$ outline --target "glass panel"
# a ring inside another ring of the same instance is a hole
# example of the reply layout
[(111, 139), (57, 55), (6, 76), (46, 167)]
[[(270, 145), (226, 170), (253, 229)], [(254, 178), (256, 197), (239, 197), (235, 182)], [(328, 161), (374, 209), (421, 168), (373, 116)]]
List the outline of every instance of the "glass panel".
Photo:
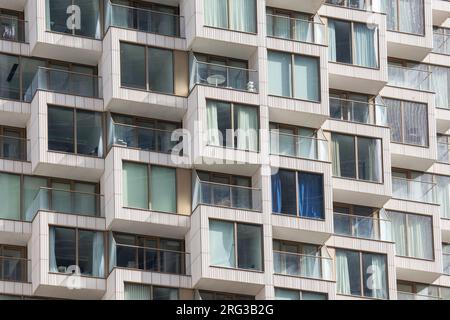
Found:
[(20, 176), (11, 174), (0, 173), (0, 219), (16, 220), (20, 220)]
[(358, 178), (362, 180), (367, 180), (377, 182), (382, 182), (382, 159), (381, 140), (368, 138), (359, 137), (357, 138), (358, 148)]
[[(48, 193), (48, 189), (44, 189), (40, 192), (40, 187), (47, 187), (47, 179), (38, 177), (25, 176), (23, 186), (23, 199), (24, 217), (28, 222), (34, 214), (33, 209), (37, 207), (44, 209), (48, 209), (48, 201), (47, 197)], [(37, 201), (38, 202), (35, 206), (33, 201)]]
[(72, 195), (70, 191), (71, 187), (70, 183), (64, 183), (52, 182), (51, 187), (52, 185), (51, 196), (51, 208), (53, 211), (65, 213), (74, 213), (72, 203)]
[(416, 215), (407, 215), (408, 227), (408, 248), (409, 256), (419, 258), (433, 260), (433, 251), (432, 226), (431, 217)]
[[(76, 230), (72, 229), (56, 227), (52, 227), (54, 230), (54, 242), (50, 241), (50, 249), (52, 249), (52, 245), (53, 243), (54, 254), (54, 258), (56, 262), (56, 270), (53, 272), (59, 272), (63, 273), (67, 272), (68, 267), (76, 265)], [(50, 253), (51, 261), (52, 259), (52, 252)], [(52, 260), (49, 264), (52, 266)]]
[(77, 153), (80, 154), (102, 157), (103, 153), (102, 117), (101, 113), (94, 112), (82, 110), (77, 110), (76, 114), (77, 124)]
[(0, 97), (7, 99), (20, 100), (20, 91), (19, 58), (15, 56), (0, 54)]
[(228, 0), (204, 0), (204, 15), (205, 25), (210, 26), (221, 28), (228, 28)]
[(356, 169), (355, 150), (355, 146), (354, 137), (340, 134), (332, 133), (332, 163), (333, 175), (340, 177), (352, 178), (356, 178)]
[(327, 295), (322, 293), (304, 292), (302, 292), (302, 300), (327, 300)]
[(406, 239), (406, 215), (398, 212), (389, 212), (389, 217), (391, 221), (392, 225), (392, 236), (395, 242), (396, 255), (401, 256), (407, 256)]
[(149, 73), (148, 77), (149, 81), (149, 89), (153, 91), (167, 93), (174, 93), (173, 64), (173, 54), (172, 50), (159, 49), (155, 48), (148, 48), (148, 63)]
[(69, 16), (67, 13), (68, 8), (72, 5), (72, 0), (46, 0), (46, 16), (47, 30), (59, 32), (72, 34), (73, 31), (68, 29), (67, 23)]
[(184, 255), (183, 253), (184, 249), (183, 242), (181, 241), (169, 239), (160, 239), (160, 249), (159, 253), (160, 257), (160, 272), (163, 272), (175, 274), (180, 274), (184, 273)]
[(352, 40), (351, 23), (343, 21), (337, 20), (328, 19), (329, 43), (329, 58), (331, 61), (352, 64)]
[(336, 250), (336, 273), (337, 291), (339, 294), (352, 295), (361, 295), (361, 284), (360, 261), (360, 253), (358, 252), (343, 250)]
[(256, 0), (244, 0), (246, 1), (238, 0), (228, 0), (229, 11), (230, 17), (230, 29), (240, 31), (252, 33), (256, 33)]
[(121, 72), (121, 85), (127, 87), (131, 87), (143, 89), (146, 89), (146, 70), (145, 51), (145, 47), (141, 46), (126, 44), (121, 42), (120, 46)]
[(153, 287), (153, 300), (178, 300), (178, 289), (174, 288), (157, 287)]
[(237, 224), (237, 234), (238, 256), (238, 267), (240, 268), (247, 269), (262, 270), (262, 232), (261, 227), (252, 225), (242, 224)]
[(300, 292), (296, 290), (292, 290), (279, 288), (275, 288), (275, 299), (278, 300), (300, 300)]
[(300, 216), (303, 217), (322, 219), (324, 218), (324, 208), (323, 185), (323, 176), (320, 174), (316, 174), (304, 172), (298, 172), (298, 191), (299, 213)]
[(423, 0), (399, 0), (399, 31), (408, 33), (419, 34), (424, 34), (424, 11)]
[(123, 162), (123, 205), (126, 207), (131, 207), (145, 209), (149, 209), (148, 184), (148, 169), (147, 165), (143, 164), (139, 164), (127, 162)]
[(363, 276), (364, 292), (364, 296), (367, 296), (380, 299), (387, 299), (387, 285), (386, 262), (386, 257), (382, 255), (374, 254), (370, 254), (362, 253), (363, 265)]
[(125, 300), (151, 300), (152, 294), (151, 295), (152, 290), (151, 286), (146, 285), (129, 283), (125, 282), (124, 284)]
[(403, 102), (404, 122), (404, 143), (409, 144), (425, 146), (428, 145), (428, 126), (427, 107), (425, 104), (409, 102)]
[(135, 241), (135, 237), (133, 235), (119, 234), (114, 234), (114, 239), (117, 243), (116, 252), (116, 264), (118, 267), (131, 268), (138, 268), (137, 250)]
[(177, 194), (176, 189), (176, 170), (173, 168), (160, 167), (156, 166), (151, 166), (151, 209), (157, 211), (167, 212), (171, 212), (175, 213), (177, 210), (177, 203), (176, 198)]
[[(45, 61), (32, 58), (25, 57), (21, 57), (22, 87), (22, 99), (25, 99), (26, 94), (31, 94), (32, 91), (30, 87), (34, 78), (37, 74), (39, 67), (45, 67), (46, 65)], [(1, 68), (1, 61), (0, 66)]]
[(101, 39), (102, 34), (100, 18), (100, 0), (73, 0), (73, 4), (78, 6), (80, 8), (81, 16), (81, 21), (80, 28), (75, 30), (75, 34), (78, 35), (97, 39)]
[(210, 264), (212, 265), (230, 267), (236, 267), (235, 256), (234, 228), (234, 224), (230, 222), (219, 221), (215, 220), (209, 220), (210, 254)]
[(402, 125), (402, 114), (401, 101), (399, 100), (387, 99), (383, 99), (387, 107), (387, 123), (391, 130), (391, 140), (394, 142), (402, 142), (402, 135), (403, 137), (402, 130), (403, 132)]
[(292, 215), (297, 215), (297, 205), (295, 197), (292, 196), (295, 189), (296, 191), (296, 173), (292, 171), (279, 170), (277, 174), (272, 175), (272, 211), (275, 213), (280, 213)]
[(74, 213), (92, 216), (98, 216), (100, 212), (98, 212), (98, 207), (100, 198), (96, 194), (96, 185), (92, 184), (80, 183), (74, 183), (74, 191), (73, 195), (74, 199), (73, 198), (74, 204)]
[(207, 100), (207, 106), (208, 144), (215, 146), (232, 146), (232, 141), (229, 141), (227, 134), (227, 129), (232, 129), (231, 116), (231, 105), (228, 103), (210, 100)]
[(358, 23), (354, 23), (354, 33), (355, 55), (354, 64), (367, 67), (376, 68), (378, 65), (378, 41), (377, 37), (378, 33), (378, 28), (370, 28), (365, 24)]
[(290, 54), (286, 53), (272, 51), (268, 51), (268, 70), (269, 94), (273, 95), (289, 97), (293, 94), (291, 92), (292, 62), (292, 58)]
[(294, 58), (294, 97), (297, 98), (306, 100), (319, 101), (320, 99), (320, 95), (319, 90), (320, 86), (319, 67), (319, 63), (317, 58), (295, 55)]
[(74, 153), (75, 152), (74, 141), (74, 109), (48, 106), (48, 149), (54, 151), (61, 151), (65, 152)]
[(254, 152), (258, 151), (258, 126), (259, 128), (258, 110), (256, 107), (241, 105), (234, 105), (234, 125), (236, 140), (236, 148), (243, 150), (254, 151)]

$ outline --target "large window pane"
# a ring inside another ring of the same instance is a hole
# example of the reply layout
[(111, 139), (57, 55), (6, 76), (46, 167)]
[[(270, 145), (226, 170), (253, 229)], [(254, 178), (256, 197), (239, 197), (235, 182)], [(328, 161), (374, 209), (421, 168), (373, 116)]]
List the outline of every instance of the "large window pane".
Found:
[[(37, 59), (25, 57), (22, 57), (21, 60), (22, 83), (22, 99), (25, 99), (25, 95), (31, 95), (32, 91), (30, 87), (32, 84), (33, 80), (37, 73), (39, 67), (45, 67), (46, 65), (45, 61)], [(36, 84), (33, 85), (36, 86)]]
[(268, 78), (269, 94), (280, 96), (290, 97), (291, 95), (292, 61), (291, 55), (287, 53), (278, 52), (272, 51), (268, 51)]
[(252, 225), (242, 224), (237, 224), (237, 234), (238, 256), (238, 267), (240, 268), (247, 269), (262, 270), (262, 236), (261, 227)]
[(210, 240), (209, 242), (210, 260), (211, 265), (230, 267), (236, 267), (235, 256), (234, 228), (234, 224), (231, 222), (227, 222), (214, 220), (210, 220), (209, 225), (209, 234)]
[(352, 64), (352, 30), (350, 22), (329, 19), (328, 22), (329, 44), (329, 57), (330, 61)]
[(432, 226), (431, 217), (416, 215), (407, 215), (408, 225), (408, 246), (409, 256), (425, 259), (433, 259), (433, 247), (432, 230)]
[(228, 0), (204, 0), (204, 15), (205, 25), (210, 26), (221, 28), (228, 28), (228, 10), (227, 8), (228, 4)]
[(406, 237), (407, 232), (406, 219), (406, 215), (398, 212), (389, 212), (389, 217), (392, 224), (392, 233), (395, 244), (396, 255), (401, 256), (407, 256)]
[(323, 176), (319, 174), (316, 174), (304, 172), (298, 172), (298, 189), (299, 213), (301, 217), (316, 218), (324, 218), (324, 208), (323, 185)]
[(363, 261), (363, 276), (364, 292), (364, 296), (367, 296), (380, 299), (386, 299), (388, 295), (387, 292), (386, 260), (385, 256), (377, 254), (369, 254), (363, 253), (362, 257)]
[(317, 58), (302, 56), (294, 55), (294, 85), (295, 83), (294, 92), (294, 97), (300, 99), (318, 101), (320, 100), (319, 95), (320, 95), (319, 90), (320, 83), (319, 72), (319, 63)]
[(60, 272), (65, 273), (68, 267), (76, 265), (76, 230), (72, 229), (55, 227), (50, 227), (50, 272)]
[(178, 300), (178, 289), (174, 288), (158, 287), (153, 287), (153, 300)]
[(236, 139), (236, 143), (235, 145), (237, 149), (247, 150), (252, 151), (258, 151), (258, 125), (259, 121), (258, 116), (258, 110), (256, 107), (241, 105), (234, 105), (234, 126)]
[(278, 300), (300, 300), (300, 292), (296, 290), (285, 289), (279, 288), (275, 288), (275, 299)]
[(277, 174), (272, 175), (272, 211), (275, 213), (280, 213), (292, 215), (297, 215), (297, 203), (295, 197), (293, 196), (296, 189), (296, 173), (293, 171), (279, 170)]
[(152, 296), (152, 290), (151, 286), (139, 284), (129, 283), (125, 282), (124, 285), (125, 300), (151, 300)]
[(401, 101), (399, 100), (388, 99), (384, 99), (385, 104), (387, 108), (387, 123), (390, 128), (391, 136), (391, 140), (394, 142), (402, 142), (402, 136), (403, 138), (402, 130), (403, 132), (402, 125), (402, 114)]
[(229, 140), (227, 136), (227, 130), (232, 129), (231, 116), (231, 105), (228, 103), (218, 101), (208, 100), (207, 103), (207, 120), (208, 130), (207, 134), (208, 140), (208, 144), (214, 146), (226, 146), (231, 147), (233, 142)]
[(240, 31), (252, 33), (256, 33), (256, 0), (228, 0), (230, 13), (230, 29)]
[(149, 77), (148, 75), (149, 83), (149, 89), (156, 92), (173, 93), (174, 89), (173, 71), (173, 54), (171, 50), (160, 49), (154, 48), (148, 48), (148, 59)]
[(77, 110), (76, 114), (77, 122), (77, 153), (82, 154), (103, 157), (103, 146), (102, 123), (102, 117), (101, 113), (94, 112), (82, 110)]
[[(439, 108), (450, 108), (450, 68), (446, 67), (439, 66), (435, 66), (429, 65), (431, 73), (432, 71), (431, 82), (431, 88), (434, 93), (435, 91), (435, 106)], [(446, 36), (446, 43), (449, 49), (448, 49), (450, 54), (450, 32), (449, 30)]]
[(428, 145), (428, 126), (427, 107), (425, 104), (409, 102), (404, 102), (404, 136), (405, 138), (404, 143), (409, 144), (425, 146)]
[(382, 169), (381, 140), (368, 138), (358, 137), (357, 141), (358, 145), (358, 175), (359, 179), (380, 182), (382, 181)]
[(151, 166), (151, 209), (156, 211), (169, 212), (176, 212), (176, 194), (176, 170), (173, 168), (160, 167), (156, 166)]
[(8, 99), (20, 100), (20, 92), (19, 57), (0, 54), (0, 97)]
[(73, 109), (57, 107), (52, 107), (48, 106), (48, 148), (49, 150), (66, 152), (73, 153), (75, 152), (74, 143), (74, 111)]
[(148, 169), (147, 165), (133, 163), (127, 162), (123, 162), (123, 206), (136, 208), (147, 209), (149, 208), (148, 187)]
[(370, 28), (365, 24), (358, 23), (354, 23), (354, 33), (355, 55), (354, 64), (367, 67), (376, 68), (378, 65), (378, 49), (377, 28)]
[(85, 215), (94, 216), (98, 216), (99, 212), (99, 208), (97, 208), (99, 204), (99, 196), (96, 195), (96, 185), (87, 183), (75, 183), (74, 186), (73, 200), (74, 202), (74, 213)]
[(350, 295), (361, 295), (361, 284), (360, 261), (360, 256), (359, 252), (350, 251), (344, 250), (336, 250), (336, 279), (337, 291), (339, 294)]
[(3, 173), (0, 173), (0, 219), (20, 220), (20, 175), (15, 175)]
[(23, 204), (24, 216), (27, 221), (30, 221), (32, 216), (37, 208), (48, 209), (48, 199), (47, 197), (48, 193), (46, 189), (41, 190), (40, 187), (47, 187), (47, 179), (38, 177), (25, 176), (23, 186)]
[(46, 0), (46, 16), (47, 30), (72, 34), (72, 30), (67, 29), (67, 21), (69, 17), (67, 13), (67, 9), (72, 5), (72, 0)]
[(356, 169), (355, 150), (355, 146), (354, 137), (340, 134), (332, 133), (332, 163), (333, 175), (340, 177), (352, 178), (356, 178)]
[(73, 0), (73, 4), (79, 6), (81, 11), (81, 28), (75, 30), (75, 34), (77, 35), (99, 39), (101, 39), (102, 34), (100, 16), (100, 0)]
[(424, 34), (424, 13), (423, 0), (399, 0), (399, 31), (408, 33), (419, 34)]
[(127, 87), (131, 87), (143, 89), (146, 89), (146, 68), (145, 47), (141, 46), (134, 45), (122, 43), (120, 44), (121, 74), (121, 85)]

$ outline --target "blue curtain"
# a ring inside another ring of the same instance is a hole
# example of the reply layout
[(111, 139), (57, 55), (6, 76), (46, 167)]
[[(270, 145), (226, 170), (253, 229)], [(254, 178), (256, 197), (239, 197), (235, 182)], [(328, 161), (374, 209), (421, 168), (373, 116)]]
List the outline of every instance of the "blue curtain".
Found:
[(303, 172), (298, 172), (299, 206), (299, 214), (301, 217), (316, 218), (324, 218), (324, 210), (323, 187), (323, 179), (322, 175)]
[(282, 193), (281, 186), (281, 180), (279, 174), (279, 173), (276, 174), (271, 176), (272, 184), (272, 203), (273, 209), (272, 207), (272, 212), (276, 213), (280, 213), (281, 211), (282, 202), (281, 191)]

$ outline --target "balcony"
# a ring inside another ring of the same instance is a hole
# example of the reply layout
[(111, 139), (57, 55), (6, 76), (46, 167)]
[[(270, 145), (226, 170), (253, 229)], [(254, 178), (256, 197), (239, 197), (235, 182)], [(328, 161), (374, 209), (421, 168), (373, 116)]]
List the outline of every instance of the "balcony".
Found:
[(62, 70), (39, 67), (33, 79), (31, 85), (26, 89), (24, 100), (27, 102), (31, 102), (37, 90), (41, 90), (71, 95), (101, 99), (102, 97), (102, 92), (101, 77), (93, 75), (73, 72)]
[(392, 65), (393, 64), (388, 64), (388, 85), (391, 86), (398, 87), (415, 90), (424, 91), (431, 91), (430, 85), (431, 79), (431, 72), (429, 71)]
[(319, 9), (325, 2), (325, 0), (314, 0), (302, 1), (282, 0), (266, 0), (266, 5), (271, 7), (280, 8), (301, 12), (310, 13), (316, 13)]
[(254, 188), (235, 185), (223, 184), (213, 182), (203, 181), (202, 182), (198, 177), (193, 192), (193, 211), (199, 205), (203, 205), (237, 209), (255, 211), (261, 211), (262, 200), (261, 195), (261, 189)]
[(190, 275), (190, 257), (189, 253), (184, 252), (148, 247), (119, 244), (114, 240), (112, 240), (113, 243), (110, 249), (110, 273), (114, 267), (140, 270), (150, 272), (184, 275)]
[(443, 298), (441, 297), (430, 295), (421, 294), (406, 292), (398, 291), (397, 294), (397, 300), (443, 300)]
[(329, 161), (328, 146), (328, 141), (324, 138), (319, 138), (308, 136), (302, 136), (279, 132), (279, 130), (270, 130), (270, 140), (271, 154), (275, 155), (291, 157), (305, 159), (321, 161)]
[(166, 153), (171, 153), (173, 149), (180, 141), (175, 141), (171, 140), (173, 131), (165, 130), (154, 128), (149, 128), (132, 125), (117, 123), (111, 120), (109, 129), (110, 131), (108, 135), (109, 139), (108, 144), (108, 149), (113, 146), (117, 146), (155, 152)]
[(0, 281), (19, 282), (31, 282), (31, 260), (23, 258), (6, 256), (0, 256)]
[(443, 33), (442, 31), (438, 30), (433, 32), (433, 33), (434, 40), (433, 51), (431, 52), (439, 54), (450, 55), (450, 33)]
[(258, 72), (255, 70), (246, 69), (235, 67), (209, 63), (199, 61), (194, 57), (193, 57), (191, 69), (190, 85), (189, 87), (191, 91), (196, 84), (198, 84), (221, 88), (232, 89), (254, 93), (258, 93)]
[(450, 144), (445, 142), (437, 142), (438, 154), (438, 161), (442, 163), (450, 164)]
[(267, 36), (277, 38), (322, 45), (326, 45), (325, 38), (325, 25), (321, 22), (312, 21), (271, 14), (266, 14)]
[(384, 210), (380, 210), (379, 216), (374, 215), (372, 216), (363, 216), (339, 213), (335, 212), (334, 215), (334, 233), (338, 235), (348, 236), (358, 238), (385, 241), (392, 241), (391, 226), (391, 222), (387, 217)]
[(109, 1), (106, 4), (106, 10), (107, 14), (105, 20), (105, 31), (111, 26), (122, 28), (131, 29), (143, 32), (153, 33), (166, 36), (185, 38), (184, 25), (185, 27), (184, 17), (168, 13), (127, 6), (126, 5), (114, 4)]
[(274, 273), (289, 276), (300, 277), (332, 281), (333, 269), (333, 262), (332, 257), (326, 256), (303, 254), (280, 251), (273, 251), (274, 267)]
[(19, 42), (24, 43), (28, 42), (28, 36), (27, 32), (28, 28), (28, 22), (23, 20), (17, 19), (16, 17), (5, 15), (0, 15), (0, 40), (5, 40)]
[(435, 183), (403, 178), (397, 177), (392, 177), (392, 186), (393, 198), (403, 200), (419, 202), (428, 203), (435, 203), (434, 198), (434, 189), (436, 185)]
[(5, 159), (17, 161), (30, 161), (30, 140), (22, 138), (10, 136), (0, 136), (0, 158)]
[(334, 119), (358, 123), (385, 126), (387, 125), (386, 120), (384, 116), (387, 111), (387, 107), (383, 104), (377, 102), (373, 103), (366, 102), (353, 100), (330, 97), (329, 101), (330, 107), (330, 117)]
[(68, 214), (96, 217), (104, 217), (103, 196), (98, 194), (78, 191), (70, 191), (66, 190), (41, 187), (35, 196), (29, 207), (27, 209), (25, 213), (25, 220), (31, 222), (39, 211), (45, 211)]

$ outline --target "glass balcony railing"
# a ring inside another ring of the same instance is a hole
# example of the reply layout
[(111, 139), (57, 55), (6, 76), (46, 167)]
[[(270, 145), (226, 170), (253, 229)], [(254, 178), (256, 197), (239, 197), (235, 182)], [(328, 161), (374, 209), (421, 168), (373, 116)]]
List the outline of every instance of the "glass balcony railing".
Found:
[(450, 33), (434, 32), (433, 35), (434, 40), (433, 47), (433, 52), (441, 54), (450, 55)]
[(73, 191), (41, 187), (30, 204), (25, 213), (25, 221), (32, 221), (37, 213), (40, 211), (48, 211), (60, 213), (71, 214), (95, 217), (104, 217), (104, 209), (103, 196), (98, 194), (78, 191)]
[(102, 98), (102, 91), (101, 78), (94, 75), (72, 72), (64, 70), (44, 68), (45, 67), (39, 67), (33, 79), (31, 85), (26, 89), (24, 100), (27, 102), (31, 102), (37, 90), (41, 90), (55, 92), (65, 94), (94, 98)]
[(327, 0), (326, 3), (328, 4), (345, 7), (355, 9), (369, 11), (375, 11), (376, 7), (377, 6), (372, 5), (372, 1), (368, 0)]
[(444, 163), (450, 163), (450, 144), (442, 142), (438, 142), (437, 144), (438, 148), (438, 161)]
[(31, 282), (31, 261), (27, 259), (23, 258), (6, 256), (0, 256), (0, 281), (23, 282)]
[(428, 203), (434, 203), (434, 189), (436, 185), (435, 183), (397, 177), (392, 177), (392, 182), (393, 198)]
[(257, 211), (261, 211), (262, 200), (261, 195), (261, 189), (254, 188), (235, 185), (222, 184), (218, 183), (197, 180), (194, 187), (193, 202), (193, 208), (195, 209), (198, 204), (231, 208)]
[(288, 156), (298, 158), (302, 158), (314, 160), (328, 161), (329, 157), (328, 152), (328, 141), (325, 139), (319, 139), (319, 138), (282, 133), (277, 130), (271, 130), (270, 135), (270, 140), (271, 154), (283, 156)]
[(325, 44), (325, 26), (323, 23), (277, 15), (270, 14), (266, 14), (267, 30), (267, 36), (277, 38), (286, 39), (316, 44)]
[(190, 257), (189, 253), (178, 251), (147, 247), (119, 244), (113, 240), (113, 245), (111, 246), (110, 259), (110, 272), (115, 267), (135, 269), (152, 272), (186, 275), (190, 275)]
[(330, 257), (293, 253), (281, 251), (273, 251), (274, 267), (274, 273), (292, 276), (328, 280), (332, 280), (333, 261)]
[(391, 221), (386, 218), (381, 218), (382, 214), (380, 212), (380, 217), (368, 216), (362, 216), (339, 213), (334, 212), (334, 233), (340, 235), (349, 236), (359, 238), (387, 241), (392, 241)]
[(199, 61), (194, 58), (192, 64), (190, 86), (190, 90), (197, 84), (240, 90), (250, 92), (258, 92), (258, 72), (254, 70), (245, 69), (237, 67), (228, 66), (203, 62)]
[(352, 122), (368, 124), (386, 126), (386, 116), (387, 108), (385, 105), (378, 103), (371, 103), (360, 101), (330, 97), (329, 101), (330, 107), (330, 118), (337, 119)]
[(429, 71), (392, 65), (390, 63), (388, 66), (388, 85), (405, 88), (423, 91), (430, 91), (431, 85), (431, 72)]
[(111, 123), (109, 130), (111, 130), (109, 137), (109, 148), (113, 145), (150, 151), (165, 153), (171, 153), (174, 147), (182, 141), (172, 141), (172, 135), (173, 131), (165, 130), (154, 128), (149, 128), (112, 122)]
[(398, 291), (397, 294), (397, 299), (400, 300), (442, 300), (442, 298), (440, 297), (429, 295), (419, 294), (407, 292)]
[(17, 137), (9, 136), (0, 136), (0, 158), (19, 161), (30, 161), (30, 141), (26, 139)]
[(27, 32), (28, 28), (28, 22), (23, 20), (17, 19), (17, 17), (5, 15), (0, 14), (0, 39), (25, 43), (28, 42)]
[(114, 4), (108, 1), (106, 5), (105, 31), (111, 26), (137, 30), (139, 31), (158, 34), (168, 36), (185, 38), (184, 25), (184, 17), (160, 11), (156, 11), (128, 6), (119, 4)]

